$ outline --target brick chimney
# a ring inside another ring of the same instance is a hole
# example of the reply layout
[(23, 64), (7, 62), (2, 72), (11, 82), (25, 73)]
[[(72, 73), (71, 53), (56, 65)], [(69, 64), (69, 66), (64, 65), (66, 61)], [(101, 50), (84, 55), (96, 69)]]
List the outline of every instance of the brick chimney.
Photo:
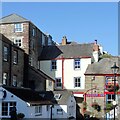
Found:
[(93, 53), (94, 61), (97, 62), (98, 62), (99, 58), (99, 44), (98, 46), (97, 41), (96, 39), (93, 45)]
[(67, 44), (67, 40), (66, 36), (63, 36), (62, 41), (62, 45), (66, 45)]
[(93, 51), (99, 51), (99, 45), (97, 44), (97, 40), (95, 40), (93, 47)]

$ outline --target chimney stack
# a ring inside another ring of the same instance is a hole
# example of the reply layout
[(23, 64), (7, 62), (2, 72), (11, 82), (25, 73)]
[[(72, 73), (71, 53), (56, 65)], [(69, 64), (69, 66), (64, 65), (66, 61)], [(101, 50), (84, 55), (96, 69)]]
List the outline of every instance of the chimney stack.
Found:
[(66, 36), (63, 36), (62, 41), (62, 45), (66, 45), (67, 44), (67, 40)]
[(99, 45), (97, 44), (97, 40), (95, 40), (93, 47), (93, 51), (99, 51)]

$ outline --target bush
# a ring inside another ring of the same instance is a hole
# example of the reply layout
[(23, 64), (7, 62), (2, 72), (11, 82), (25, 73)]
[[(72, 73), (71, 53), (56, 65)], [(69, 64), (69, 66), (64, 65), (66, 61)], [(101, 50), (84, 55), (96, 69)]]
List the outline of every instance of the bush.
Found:
[(22, 113), (18, 113), (17, 116), (17, 118), (24, 118), (26, 116)]

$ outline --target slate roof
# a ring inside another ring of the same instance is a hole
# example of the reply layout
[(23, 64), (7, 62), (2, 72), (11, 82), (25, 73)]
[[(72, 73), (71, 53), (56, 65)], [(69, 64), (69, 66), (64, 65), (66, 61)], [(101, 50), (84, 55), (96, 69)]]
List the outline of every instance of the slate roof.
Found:
[[(45, 99), (49, 99), (55, 104), (63, 105), (67, 105), (67, 102), (69, 98), (72, 94), (70, 91), (65, 90), (63, 91), (48, 91), (40, 92), (41, 97), (42, 96), (44, 96)], [(60, 99), (55, 99), (54, 95), (55, 97), (55, 94), (60, 94), (61, 98), (60, 96)]]
[[(86, 70), (85, 74), (92, 74), (90, 75), (95, 74), (113, 74), (111, 68), (114, 64), (115, 61), (116, 63), (116, 65), (120, 67), (120, 57), (112, 57), (110, 58), (104, 58), (102, 59), (98, 62), (91, 64), (89, 64)], [(119, 72), (120, 74), (120, 71)]]
[(93, 43), (88, 43), (90, 44), (78, 44), (68, 45), (52, 46), (47, 46), (43, 47), (43, 49), (41, 55), (39, 57), (40, 60), (50, 60), (52, 59), (64, 57), (65, 58), (70, 58), (85, 57), (92, 57), (93, 47)]
[[(25, 101), (33, 105), (40, 104), (46, 104), (44, 105), (49, 104), (56, 104), (63, 105), (67, 105), (67, 102), (69, 98), (72, 94), (71, 92), (66, 90), (64, 91), (42, 91), (40, 92), (34, 91), (28, 88), (23, 88), (8, 86), (3, 86), (5, 85), (1, 86), (10, 92), (14, 95), (15, 95), (24, 101)], [(54, 97), (55, 94), (60, 94), (61, 96), (59, 100)]]
[(0, 19), (0, 24), (7, 23), (12, 23), (23, 22), (30, 21), (28, 20), (27, 19), (22, 17), (22, 16), (15, 14), (11, 14), (9, 15), (4, 17)]
[(44, 98), (39, 95), (39, 92), (34, 91), (28, 88), (23, 88), (13, 87), (7, 86), (3, 86), (3, 88), (5, 88), (7, 90), (21, 99), (31, 104), (52, 104), (51, 101)]

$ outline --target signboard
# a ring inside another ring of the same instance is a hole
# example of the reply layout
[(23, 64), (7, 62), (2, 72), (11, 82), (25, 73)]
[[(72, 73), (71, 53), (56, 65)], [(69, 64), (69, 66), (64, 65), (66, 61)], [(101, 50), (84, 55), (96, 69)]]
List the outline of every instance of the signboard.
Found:
[(86, 97), (104, 97), (106, 95), (102, 94), (86, 94)]

